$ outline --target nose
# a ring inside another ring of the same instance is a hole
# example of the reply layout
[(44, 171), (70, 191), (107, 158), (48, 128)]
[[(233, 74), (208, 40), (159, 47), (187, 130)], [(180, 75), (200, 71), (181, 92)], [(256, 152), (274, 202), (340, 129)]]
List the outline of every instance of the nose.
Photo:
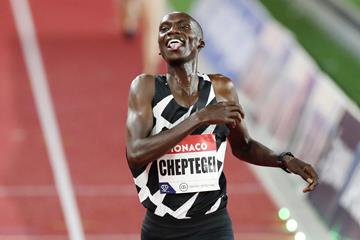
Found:
[(171, 28), (169, 32), (170, 33), (180, 33), (179, 27), (175, 24), (171, 27)]

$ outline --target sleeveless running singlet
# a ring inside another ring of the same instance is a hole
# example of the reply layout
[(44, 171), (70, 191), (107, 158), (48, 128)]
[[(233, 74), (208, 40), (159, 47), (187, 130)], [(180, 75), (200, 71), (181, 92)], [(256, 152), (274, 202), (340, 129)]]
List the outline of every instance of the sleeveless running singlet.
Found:
[[(204, 215), (218, 211), (225, 208), (227, 204), (226, 185), (226, 181), (223, 170), (226, 146), (226, 138), (229, 133), (229, 129), (224, 125), (203, 125), (170, 150), (162, 157), (150, 163), (145, 167), (132, 171), (133, 176), (141, 203), (151, 212), (156, 216), (165, 217), (172, 217), (178, 219), (187, 219)], [(155, 76), (155, 94), (152, 101), (153, 117), (153, 127), (150, 135), (154, 135), (167, 130), (175, 126), (195, 112), (200, 110), (206, 106), (217, 102), (211, 80), (207, 75), (199, 75), (199, 97), (196, 103), (188, 108), (179, 105), (174, 98), (167, 83), (165, 76)]]

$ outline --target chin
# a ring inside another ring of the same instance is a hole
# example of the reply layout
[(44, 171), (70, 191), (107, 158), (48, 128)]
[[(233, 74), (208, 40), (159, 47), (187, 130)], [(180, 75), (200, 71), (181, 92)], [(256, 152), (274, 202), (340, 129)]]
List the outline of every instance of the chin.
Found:
[(180, 53), (178, 54), (174, 53), (172, 54), (168, 54), (164, 56), (163, 57), (166, 62), (171, 65), (176, 65), (183, 64), (192, 60), (194, 57), (190, 55), (183, 55)]
[(164, 59), (168, 64), (172, 65), (176, 64), (175, 65), (184, 63), (185, 61), (186, 63), (186, 57), (182, 56), (176, 56), (172, 55), (174, 56), (167, 56), (163, 57)]

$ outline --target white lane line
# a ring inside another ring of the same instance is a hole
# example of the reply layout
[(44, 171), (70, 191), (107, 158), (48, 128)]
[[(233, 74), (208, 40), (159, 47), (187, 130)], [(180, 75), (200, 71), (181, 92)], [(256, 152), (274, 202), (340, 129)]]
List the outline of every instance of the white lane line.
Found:
[(48, 153), (54, 177), (56, 188), (59, 194), (61, 204), (70, 239), (73, 240), (84, 240), (84, 233), (71, 182), (71, 178), (68, 172), (67, 164), (56, 119), (45, 72), (39, 46), (28, 0), (10, 0), (11, 4), (16, 26), (18, 32), (25, 61), (31, 84), (32, 89), (42, 129), (44, 135)]

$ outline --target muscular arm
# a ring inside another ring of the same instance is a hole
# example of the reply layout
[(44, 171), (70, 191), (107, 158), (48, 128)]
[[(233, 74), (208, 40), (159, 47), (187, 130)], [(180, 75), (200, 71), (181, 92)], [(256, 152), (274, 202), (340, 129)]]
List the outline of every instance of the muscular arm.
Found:
[(232, 150), (232, 152), (237, 158), (256, 165), (272, 167), (279, 167), (279, 164), (277, 162), (278, 155), (274, 152), (259, 142), (251, 138), (248, 134), (244, 121), (243, 121), (230, 131), (230, 135), (228, 137)]
[[(243, 115), (241, 121), (234, 127), (229, 127), (230, 131), (228, 138), (232, 151), (233, 155), (239, 159), (253, 164), (263, 166), (278, 167), (277, 159), (277, 155), (271, 150), (262, 144), (251, 138), (246, 127), (244, 116)], [(218, 101), (229, 101), (234, 103), (239, 104), (238, 96), (231, 80), (226, 77), (218, 74), (214, 75), (210, 75), (212, 80)]]
[[(248, 133), (245, 123), (244, 117), (243, 115), (241, 121), (234, 126), (229, 127), (230, 131), (228, 138), (231, 146), (232, 153), (239, 159), (256, 165), (274, 167), (280, 167), (277, 161), (278, 157), (274, 152), (262, 144), (251, 138)], [(318, 183), (319, 178), (312, 166), (295, 157), (287, 156), (284, 159), (285, 165), (291, 172), (301, 176), (304, 180), (308, 182), (308, 186), (304, 188), (304, 192), (312, 191)], [(239, 103), (236, 91), (230, 79), (227, 78), (221, 75), (212, 75), (211, 77), (218, 100)]]
[(239, 108), (230, 103), (225, 103), (214, 105), (201, 111), (197, 112), (186, 119), (176, 126), (153, 136), (149, 136), (153, 123), (153, 116), (151, 103), (154, 95), (154, 77), (150, 75), (141, 75), (132, 82), (130, 90), (128, 102), (127, 131), (127, 145), (126, 149), (128, 164), (131, 169), (135, 169), (144, 166), (165, 154), (165, 153), (202, 124), (214, 124), (219, 123), (234, 124), (237, 116), (236, 110)]

